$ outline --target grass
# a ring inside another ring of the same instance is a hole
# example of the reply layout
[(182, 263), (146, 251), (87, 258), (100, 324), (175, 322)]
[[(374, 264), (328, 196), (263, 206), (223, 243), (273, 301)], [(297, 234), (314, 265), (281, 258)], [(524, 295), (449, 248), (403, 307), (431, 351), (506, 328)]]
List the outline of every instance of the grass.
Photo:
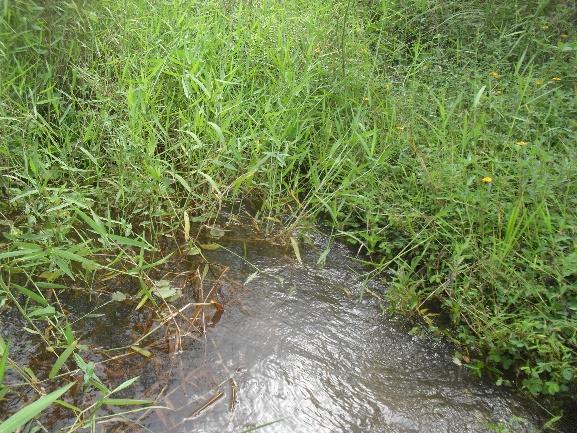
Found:
[(76, 349), (65, 316), (46, 294), (66, 289), (63, 279), (94, 281), (96, 271), (119, 272), (119, 261), (133, 264), (121, 273), (143, 280), (149, 265), (142, 259), (161, 234), (181, 232), (186, 224), (211, 221), (223, 207), (238, 209), (245, 204), (272, 227), (293, 228), (311, 221), (328, 221), (336, 234), (370, 255), (375, 277), (393, 269), (388, 299), (395, 310), (421, 315), (436, 328), (433, 311), (443, 312), (451, 325), (441, 330), (458, 344), (460, 361), (477, 371), (536, 395), (570, 396), (575, 390), (577, 371), (577, 120), (577, 10), (570, 0), (535, 1), (417, 0), (168, 1), (159, 2), (3, 0), (0, 10), (0, 220), (2, 225), (0, 302), (15, 305), (37, 330), (49, 323), (59, 331), (54, 375)]

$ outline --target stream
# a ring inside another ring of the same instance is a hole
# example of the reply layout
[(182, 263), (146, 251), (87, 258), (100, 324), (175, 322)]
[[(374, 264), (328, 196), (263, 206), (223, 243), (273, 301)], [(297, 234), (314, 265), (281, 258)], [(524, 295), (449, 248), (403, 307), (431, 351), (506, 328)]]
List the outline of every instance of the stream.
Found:
[[(133, 431), (207, 433), (258, 431), (273, 433), (374, 433), (475, 433), (496, 431), (519, 432), (535, 431), (544, 420), (536, 406), (476, 376), (467, 368), (453, 361), (454, 349), (449, 343), (423, 332), (413, 336), (406, 321), (383, 313), (377, 294), (386, 289), (373, 282), (367, 283), (363, 277), (365, 269), (350, 258), (352, 252), (344, 245), (333, 244), (324, 266), (315, 264), (328, 241), (321, 236), (314, 238), (315, 245), (301, 245), (302, 266), (296, 259), (292, 249), (264, 241), (242, 239), (229, 234), (219, 242), (226, 247), (207, 253), (207, 258), (227, 271), (218, 282), (218, 298), (225, 309), (202, 322), (206, 332), (199, 337), (188, 338), (186, 329), (178, 328), (178, 345), (168, 342), (166, 350), (152, 350), (152, 357), (132, 356), (97, 365), (97, 374), (105, 381), (119, 382), (138, 375), (140, 379), (124, 393), (126, 397), (155, 399), (170, 410), (151, 409), (124, 420), (120, 415), (98, 426), (101, 432), (122, 432)], [(144, 312), (114, 303), (105, 304), (97, 314), (91, 314), (82, 295), (67, 300), (70, 310), (81, 319), (83, 343), (93, 347), (116, 347), (133, 343), (139, 324), (148, 320)], [(190, 263), (184, 258), (178, 265), (171, 261), (164, 265), (164, 277), (178, 282)], [(51, 367), (37, 360), (36, 371)], [(498, 423), (506, 423), (508, 430), (496, 430)], [(209, 272), (215, 281), (219, 272)], [(61, 412), (55, 412), (52, 417), (64, 417)], [(96, 362), (105, 358), (95, 355)], [(64, 422), (61, 418), (54, 425)]]

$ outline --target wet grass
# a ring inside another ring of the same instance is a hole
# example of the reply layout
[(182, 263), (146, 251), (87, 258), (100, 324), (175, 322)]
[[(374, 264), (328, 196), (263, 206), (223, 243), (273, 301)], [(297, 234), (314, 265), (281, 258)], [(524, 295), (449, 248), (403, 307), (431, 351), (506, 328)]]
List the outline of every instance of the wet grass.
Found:
[[(32, 331), (42, 336), (51, 326), (56, 373), (68, 359), (81, 364), (81, 351), (57, 295), (73, 283), (90, 287), (102, 276), (122, 275), (137, 282), (142, 303), (157, 302), (149, 274), (156, 264), (148, 258), (163, 233), (187, 233), (195, 223), (211, 226), (222, 207), (239, 210), (248, 203), (263, 227), (290, 229), (320, 220), (330, 222), (335, 236), (351, 242), (374, 257), (375, 276), (394, 270), (388, 296), (392, 308), (425, 316), (435, 326), (428, 304), (439, 304), (452, 323), (447, 333), (460, 346), (459, 361), (480, 373), (491, 373), (499, 383), (511, 383), (536, 395), (571, 396), (577, 373), (577, 270), (576, 67), (575, 3), (561, 0), (510, 2), (470, 0), (454, 1), (221, 1), (121, 2), (114, 0), (54, 2), (18, 0), (3, 2), (0, 12), (0, 222), (2, 226), (0, 303), (19, 309)], [(4, 355), (14, 343), (2, 344)]]

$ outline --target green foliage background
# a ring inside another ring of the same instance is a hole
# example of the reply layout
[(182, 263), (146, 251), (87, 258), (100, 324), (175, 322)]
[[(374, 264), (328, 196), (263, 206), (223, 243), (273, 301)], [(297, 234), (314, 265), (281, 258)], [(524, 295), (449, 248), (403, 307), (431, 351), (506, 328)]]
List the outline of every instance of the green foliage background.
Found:
[(395, 270), (387, 296), (394, 309), (421, 314), (435, 327), (431, 310), (440, 310), (451, 322), (446, 332), (460, 347), (462, 361), (480, 373), (489, 371), (501, 382), (512, 382), (534, 394), (571, 395), (577, 373), (577, 61), (576, 6), (572, 1), (423, 0), (161, 1), (4, 1), (0, 16), (0, 209), (3, 232), (1, 261), (6, 301), (11, 290), (8, 275), (25, 274), (33, 293), (43, 293), (39, 276), (89, 278), (96, 265), (89, 258), (98, 251), (120, 251), (134, 239), (153, 241), (157, 233), (181, 230), (183, 210), (198, 222), (245, 198), (257, 205), (257, 218), (279, 218), (289, 229), (308, 221), (327, 220), (339, 235), (373, 255), (374, 274)]

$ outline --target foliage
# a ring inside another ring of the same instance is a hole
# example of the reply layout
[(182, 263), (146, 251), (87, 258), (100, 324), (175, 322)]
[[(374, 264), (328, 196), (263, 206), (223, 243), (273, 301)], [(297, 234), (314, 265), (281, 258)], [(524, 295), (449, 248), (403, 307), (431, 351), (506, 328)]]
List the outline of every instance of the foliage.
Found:
[[(534, 394), (569, 394), (577, 375), (577, 174), (576, 168), (577, 110), (575, 9), (570, 1), (424, 0), (392, 1), (185, 1), (157, 2), (108, 0), (56, 2), (16, 0), (7, 2), (0, 15), (0, 167), (1, 276), (0, 301), (17, 305), (30, 321), (47, 321), (60, 331), (53, 375), (71, 358), (82, 363), (72, 332), (65, 329), (66, 317), (44, 297), (46, 290), (63, 290), (62, 278), (91, 280), (96, 272), (112, 265), (93, 259), (102, 252), (129, 259), (135, 266), (122, 272), (138, 278), (147, 267), (141, 259), (159, 233), (181, 231), (183, 226), (210, 219), (223, 207), (245, 202), (264, 221), (281, 221), (289, 229), (308, 219), (327, 219), (341, 236), (372, 254), (375, 275), (394, 269), (388, 297), (395, 309), (426, 314), (436, 304), (453, 322), (449, 334), (460, 347), (462, 361), (480, 373), (491, 372), (501, 384), (512, 381)], [(98, 385), (85, 364), (88, 381)], [(148, 288), (142, 300), (153, 299)]]
[(0, 433), (12, 433), (17, 430), (39, 414), (53, 403), (70, 388), (74, 384), (70, 384), (40, 398), (36, 401), (21, 409), (5, 421), (0, 423)]

